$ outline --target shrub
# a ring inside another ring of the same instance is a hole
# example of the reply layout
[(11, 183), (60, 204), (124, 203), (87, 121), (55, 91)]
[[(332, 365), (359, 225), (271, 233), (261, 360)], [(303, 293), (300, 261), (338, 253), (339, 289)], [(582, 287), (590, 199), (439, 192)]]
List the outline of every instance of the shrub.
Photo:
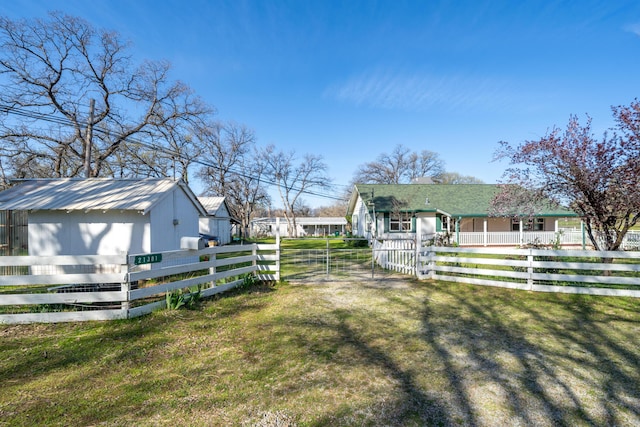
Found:
[(167, 292), (165, 297), (166, 299), (166, 308), (169, 310), (177, 310), (183, 307), (190, 309), (194, 309), (198, 304), (201, 298), (201, 285), (198, 284), (197, 291), (190, 290), (189, 288), (175, 290), (170, 292)]

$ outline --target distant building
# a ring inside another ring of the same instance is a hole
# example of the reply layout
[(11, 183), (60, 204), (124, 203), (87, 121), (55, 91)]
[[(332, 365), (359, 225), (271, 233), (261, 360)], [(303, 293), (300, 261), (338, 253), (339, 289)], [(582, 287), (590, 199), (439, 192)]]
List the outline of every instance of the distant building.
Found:
[[(296, 217), (297, 237), (320, 237), (342, 235), (346, 234), (347, 221), (345, 217)], [(276, 235), (276, 218), (258, 218), (251, 221), (250, 229), (252, 237), (268, 236), (272, 237)], [(288, 230), (288, 225), (285, 218), (280, 218), (280, 237), (294, 236), (293, 230)]]

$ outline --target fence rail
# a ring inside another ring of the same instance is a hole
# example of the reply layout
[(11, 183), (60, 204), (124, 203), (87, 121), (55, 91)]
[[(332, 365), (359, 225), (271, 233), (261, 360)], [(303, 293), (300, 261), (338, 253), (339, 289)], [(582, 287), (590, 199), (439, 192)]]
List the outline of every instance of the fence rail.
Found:
[(487, 285), (534, 291), (602, 295), (640, 297), (640, 252), (606, 252), (567, 250), (508, 249), (492, 248), (484, 249), (440, 247), (432, 246), (421, 249), (419, 254), (418, 277), (480, 285)]
[[(589, 238), (581, 230), (562, 229), (558, 232), (550, 231), (495, 232), (460, 232), (452, 234), (452, 240), (462, 246), (518, 246), (532, 244), (540, 244), (545, 245), (556, 244), (562, 246), (587, 246), (591, 245)], [(621, 247), (624, 250), (636, 250), (640, 249), (640, 232), (634, 230), (628, 232), (623, 240)], [(423, 242), (429, 239), (423, 238)]]
[[(253, 245), (212, 247), (197, 251), (172, 251), (145, 258), (156, 262), (145, 264), (136, 263), (142, 255), (33, 257), (29, 256), (0, 256), (0, 323), (17, 323), (123, 319), (142, 315), (164, 306), (166, 294), (183, 289), (198, 290), (203, 297), (226, 291), (242, 283), (247, 274), (256, 275), (259, 280), (280, 280), (281, 250), (279, 245)], [(533, 291), (640, 297), (640, 252), (602, 252), (578, 250), (557, 250), (490, 248), (456, 248), (435, 246), (421, 247), (411, 240), (375, 242), (371, 248), (326, 250), (288, 250), (284, 261), (290, 274), (295, 273), (305, 277), (332, 272), (350, 274), (369, 271), (372, 275), (374, 264), (385, 271), (402, 273), (420, 278), (495, 286)]]
[(279, 247), (275, 245), (254, 245), (212, 247), (197, 251), (177, 251), (165, 252), (154, 258), (161, 262), (136, 265), (136, 257), (143, 255), (37, 257), (31, 256), (0, 256), (0, 323), (19, 323), (122, 319), (143, 315), (166, 305), (166, 293), (187, 288), (199, 291), (202, 298), (228, 290), (242, 283), (246, 274), (254, 274), (260, 280), (279, 280)]

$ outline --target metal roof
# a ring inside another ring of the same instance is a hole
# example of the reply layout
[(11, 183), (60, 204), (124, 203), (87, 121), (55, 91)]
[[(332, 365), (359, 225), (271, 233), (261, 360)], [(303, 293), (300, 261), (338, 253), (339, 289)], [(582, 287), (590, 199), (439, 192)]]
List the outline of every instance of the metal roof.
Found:
[(200, 196), (198, 199), (206, 210), (209, 215), (213, 215), (215, 216), (219, 208), (222, 206), (225, 201), (225, 197), (211, 197)]
[(59, 179), (31, 179), (19, 181), (12, 187), (0, 193), (0, 210), (23, 210), (28, 211), (43, 210), (86, 211), (131, 210), (146, 213), (157, 203), (177, 187), (182, 188), (200, 211), (204, 214), (204, 209), (184, 182), (167, 178), (159, 179), (118, 179), (92, 178), (86, 179), (63, 178)]

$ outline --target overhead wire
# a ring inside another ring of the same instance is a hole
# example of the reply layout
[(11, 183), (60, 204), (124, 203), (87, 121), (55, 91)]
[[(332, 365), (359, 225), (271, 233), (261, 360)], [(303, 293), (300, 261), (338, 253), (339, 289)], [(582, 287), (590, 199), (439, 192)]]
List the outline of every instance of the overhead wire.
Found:
[[(35, 120), (40, 120), (46, 122), (63, 126), (75, 126), (75, 123), (66, 117), (59, 117), (54, 115), (21, 108), (13, 106), (0, 104), (0, 113), (4, 113)], [(182, 154), (176, 151), (160, 145), (148, 143), (132, 137), (126, 137), (122, 139), (128, 143), (140, 146), (150, 150), (158, 151), (175, 159), (184, 159), (189, 160), (193, 163), (219, 170), (223, 168), (210, 162), (197, 159), (188, 159)], [(227, 172), (246, 178), (258, 180), (268, 185), (287, 189), (283, 184), (275, 181), (230, 168)], [(343, 201), (344, 198), (329, 194), (317, 191), (313, 191), (293, 186), (289, 190), (299, 191), (303, 194), (311, 196), (335, 200)], [(102, 129), (94, 127), (92, 132), (97, 133), (107, 134), (108, 132)]]

